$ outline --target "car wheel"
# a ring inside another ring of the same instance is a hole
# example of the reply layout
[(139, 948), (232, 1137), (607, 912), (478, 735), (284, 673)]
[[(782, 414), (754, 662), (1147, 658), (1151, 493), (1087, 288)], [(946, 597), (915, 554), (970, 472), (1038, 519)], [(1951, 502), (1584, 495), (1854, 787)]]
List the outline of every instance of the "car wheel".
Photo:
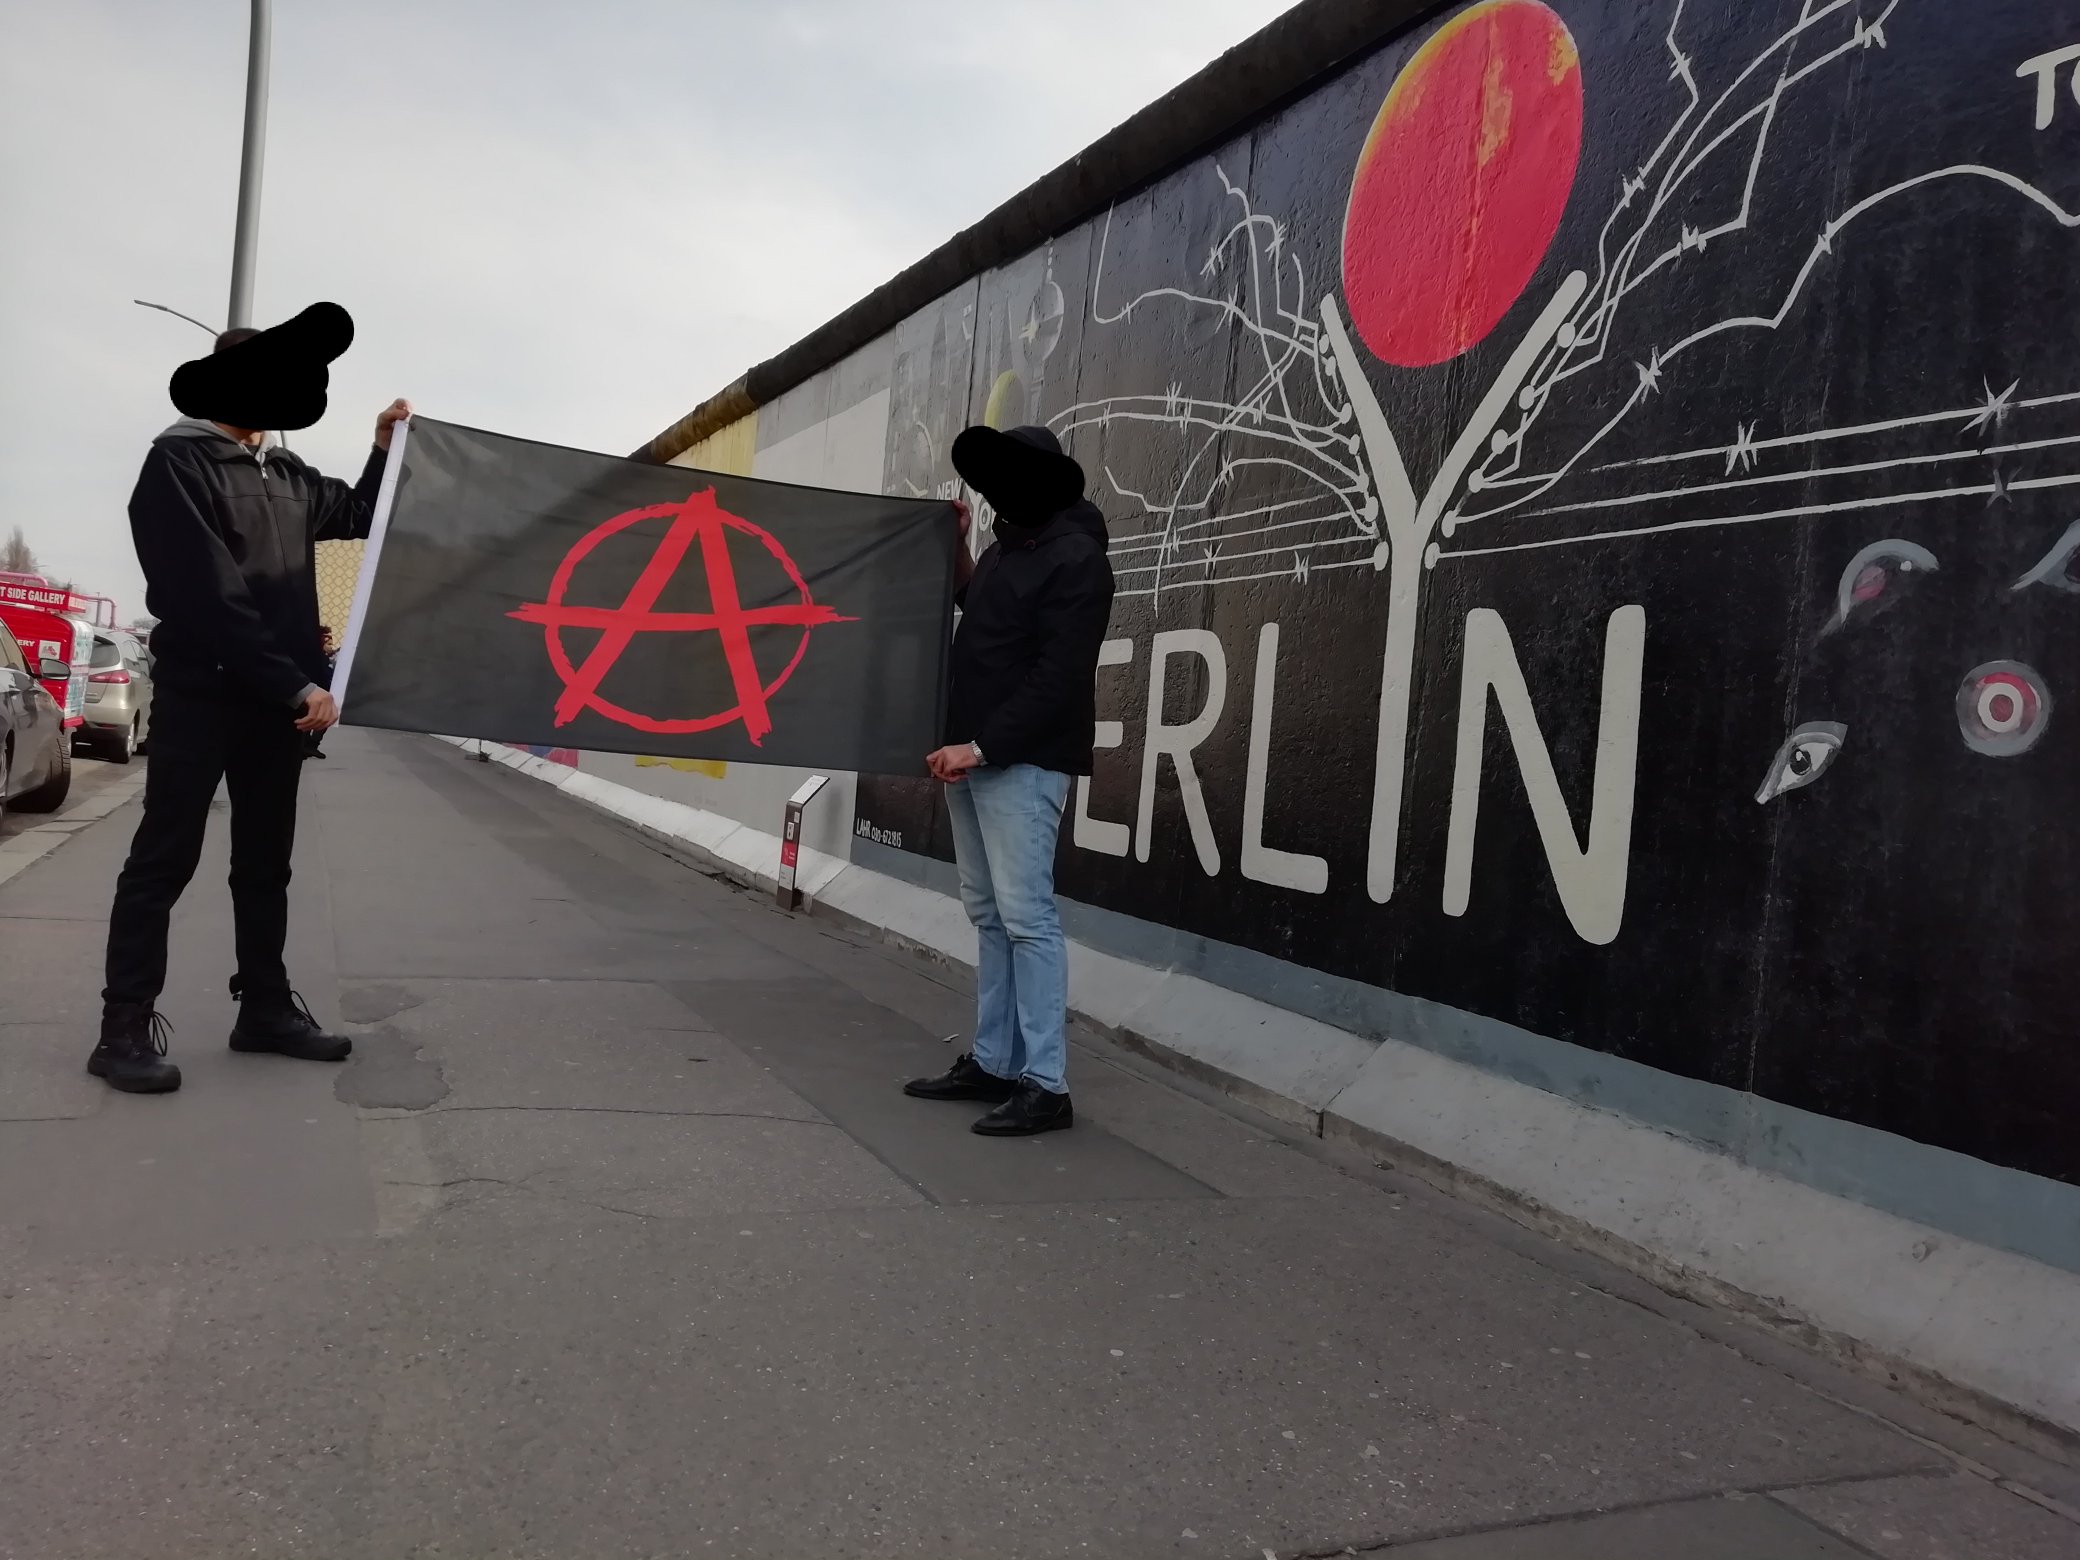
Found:
[(139, 744), (139, 719), (134, 716), (132, 722), (125, 729), (120, 739), (107, 749), (105, 756), (110, 762), (121, 765), (128, 765), (138, 750)]
[(11, 768), (12, 748), (10, 744), (0, 745), (0, 826), (4, 826), (8, 809), (8, 800), (11, 781)]
[(59, 747), (59, 763), (56, 772), (36, 789), (21, 796), (15, 804), (22, 812), (54, 813), (64, 802), (69, 792), (72, 772), (70, 745), (61, 743)]

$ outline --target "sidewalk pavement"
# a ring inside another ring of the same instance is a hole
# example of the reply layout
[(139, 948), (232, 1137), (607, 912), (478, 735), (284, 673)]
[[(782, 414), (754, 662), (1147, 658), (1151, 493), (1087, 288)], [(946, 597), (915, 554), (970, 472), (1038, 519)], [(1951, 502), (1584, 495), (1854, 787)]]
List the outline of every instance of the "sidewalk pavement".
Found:
[(969, 1135), (967, 1109), (905, 1100), (896, 1085), (951, 1060), (970, 1005), (962, 979), (692, 872), (551, 790), (430, 740), (342, 732), (308, 774), (291, 962), (317, 1012), (354, 1030), (356, 1057), (338, 1069), (230, 1053), (222, 828), (176, 924), (168, 1012), (187, 1086), (170, 1099), (116, 1097), (84, 1075), (109, 891), (138, 810), (133, 799), (0, 886), (0, 1557), (614, 1560), (663, 1556), (1256, 1557), (1375, 1551), (1416, 1560), (2071, 1560), (2080, 1479), (1490, 1217), (1214, 1104), (1094, 1041), (1075, 1055), (1076, 1130), (1016, 1144)]

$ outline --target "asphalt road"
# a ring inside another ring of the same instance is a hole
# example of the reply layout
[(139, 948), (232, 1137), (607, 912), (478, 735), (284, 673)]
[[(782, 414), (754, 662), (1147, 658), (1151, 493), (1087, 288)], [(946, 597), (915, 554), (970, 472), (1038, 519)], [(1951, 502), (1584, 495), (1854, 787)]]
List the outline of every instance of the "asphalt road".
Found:
[(11, 808), (0, 819), (0, 885), (45, 854), (71, 835), (108, 816), (111, 811), (129, 800), (143, 785), (146, 760), (140, 756), (125, 766), (74, 754), (72, 782), (65, 802), (56, 813), (38, 814)]
[(137, 803), (76, 829), (0, 887), (0, 1555), (25, 1560), (754, 1556), (1211, 1557), (1392, 1551), (1416, 1560), (2072, 1560), (2080, 1532), (2043, 1502), (2080, 1499), (2071, 1471), (1958, 1426), (1489, 1217), (1204, 1102), (1091, 1042), (1076, 1054), (1077, 1129), (1024, 1144), (974, 1138), (968, 1109), (904, 1100), (897, 1084), (950, 1059), (969, 1007), (960, 979), (701, 876), (527, 778), (426, 740), (341, 732), (307, 775), (292, 964), (319, 1013), (353, 1028), (356, 1058), (335, 1068), (230, 1054), (222, 832), (176, 922), (168, 1012), (188, 1086), (170, 1098), (114, 1097), (84, 1075), (104, 914)]
[(146, 760), (140, 757), (123, 766), (100, 759), (74, 754), (73, 779), (67, 801), (56, 814), (31, 814), (12, 809), (0, 826), (0, 839), (13, 838), (45, 822), (75, 817), (90, 803), (110, 788), (126, 782), (140, 782)]

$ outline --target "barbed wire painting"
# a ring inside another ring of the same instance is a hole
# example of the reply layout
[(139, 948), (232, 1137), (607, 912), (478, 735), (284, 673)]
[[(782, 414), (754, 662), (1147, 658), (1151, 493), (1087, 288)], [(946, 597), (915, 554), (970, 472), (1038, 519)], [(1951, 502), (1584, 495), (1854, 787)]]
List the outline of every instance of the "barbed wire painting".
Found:
[[(1873, 85), (1903, 0), (1803, 0), (1791, 22), (1745, 54), (1709, 56), (1690, 39), (1690, 0), (1670, 0), (1662, 41), (1673, 104), (1653, 145), (1623, 175), (1595, 234), (1593, 263), (1559, 273), (1419, 488), (1365, 355), (1405, 370), (1446, 363), (1487, 340), (1540, 270), (1573, 184), (1582, 137), (1583, 69), (1567, 24), (1542, 0), (1487, 0), (1456, 15), (1401, 67), (1357, 160), (1340, 245), (1342, 292), (1310, 275), (1282, 217), (1262, 211), (1222, 164), (1213, 168), (1232, 221), (1191, 275), (1114, 300), (1105, 275), (1111, 216), (1100, 241), (1089, 317), (1093, 328), (1124, 328), (1161, 310), (1213, 318), (1235, 341), (1232, 394), (1173, 380), (1160, 392), (1088, 398), (1050, 419), (1064, 437), (1136, 423), (1172, 435), (1185, 452), (1150, 484), (1106, 464), (1102, 481), (1124, 518), (1112, 551), (1123, 595), (1142, 598), (1355, 572), (1383, 575), (1385, 624), (1368, 885), (1378, 903), (1394, 893), (1418, 639), (1427, 575), (1448, 563), (1702, 530), (1880, 512), (2080, 485), (2080, 468), (2012, 474), (2004, 460), (2080, 445), (2071, 417), (2080, 389), (1982, 383), (1977, 395), (1845, 425), (1780, 428), (1761, 404), (1704, 448), (1643, 449), (1627, 428), (1651, 402), (1684, 396), (1694, 362), (1729, 336), (1779, 333), (1899, 206), (1938, 206), (1956, 185), (1993, 190), (2009, 203), (2008, 220), (2076, 229), (2080, 215), (2021, 173), (1976, 162), (1946, 163), (1844, 194), (1798, 233), (1769, 197), (1771, 180), (1800, 149), (1784, 140), (1788, 102), (1849, 95), (1853, 66)], [(1706, 258), (1747, 248), (1743, 277), (1704, 293), (1713, 310), (1696, 317), (1667, 307)]]

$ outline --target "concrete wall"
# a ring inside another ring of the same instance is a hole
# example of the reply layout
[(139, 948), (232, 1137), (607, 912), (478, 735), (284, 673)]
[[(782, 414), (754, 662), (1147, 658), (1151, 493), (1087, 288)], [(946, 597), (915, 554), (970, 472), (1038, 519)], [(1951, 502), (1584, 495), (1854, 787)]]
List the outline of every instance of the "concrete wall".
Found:
[[(2080, 727), (2056, 709), (2080, 652), (2074, 344), (2067, 288), (2080, 252), (2080, 128), (2071, 12), (2027, 0), (1840, 1), (1483, 0), (1426, 22), (1020, 259), (976, 276), (703, 446), (751, 451), (755, 475), (917, 494), (957, 491), (946, 449), (965, 423), (1043, 420), (1062, 433), (1112, 522), (1121, 593), (1099, 689), (1104, 750), (1066, 831), (1059, 874), (1081, 942), (1653, 1129), (1752, 1169), (2067, 1273), (2080, 1272), (2078, 832), (2070, 821)], [(852, 791), (852, 861), (936, 893), (951, 885), (944, 815), (928, 784), (867, 778)], [(793, 777), (732, 769), (726, 787), (618, 762), (617, 778), (769, 829)], [(1468, 1091), (1438, 1100), (1444, 1140), (1479, 1143), (1482, 1107)]]

